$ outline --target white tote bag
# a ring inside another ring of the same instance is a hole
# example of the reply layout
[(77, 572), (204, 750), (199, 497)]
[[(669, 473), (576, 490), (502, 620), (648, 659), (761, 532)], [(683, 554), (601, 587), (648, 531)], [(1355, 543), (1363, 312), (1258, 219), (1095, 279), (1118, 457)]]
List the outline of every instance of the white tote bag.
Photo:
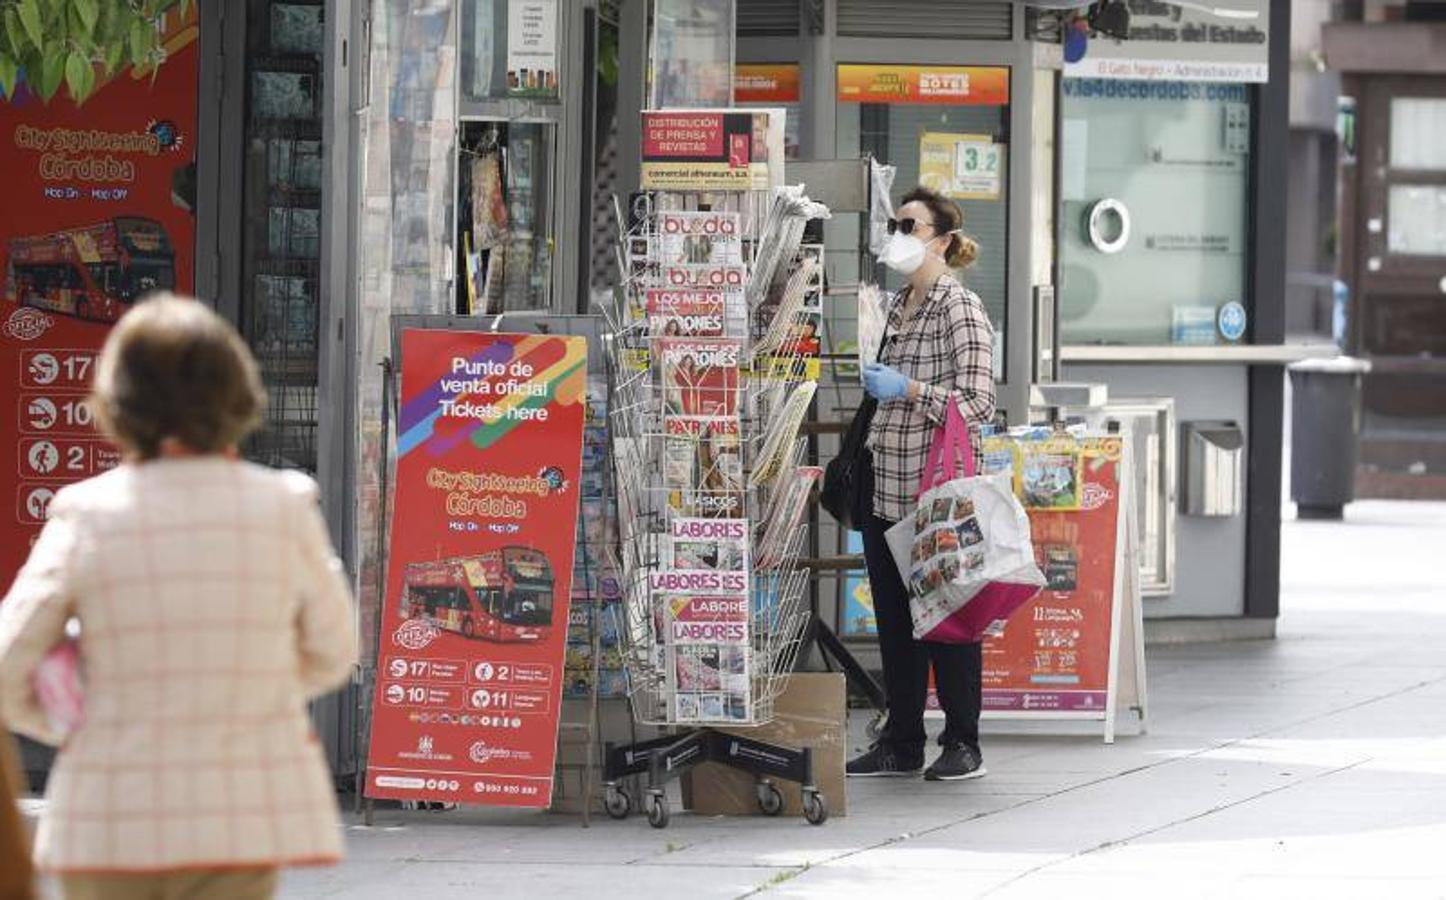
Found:
[(1046, 581), (1035, 560), (1028, 516), (1014, 494), (1011, 477), (1006, 473), (976, 477), (967, 426), (954, 403), (949, 404), (945, 422), (937, 431), (921, 477), (919, 498), (915, 514), (891, 527), (885, 537), (909, 593), (915, 638), (942, 643), (977, 643), (996, 622), (1002, 622), (1041, 591)]

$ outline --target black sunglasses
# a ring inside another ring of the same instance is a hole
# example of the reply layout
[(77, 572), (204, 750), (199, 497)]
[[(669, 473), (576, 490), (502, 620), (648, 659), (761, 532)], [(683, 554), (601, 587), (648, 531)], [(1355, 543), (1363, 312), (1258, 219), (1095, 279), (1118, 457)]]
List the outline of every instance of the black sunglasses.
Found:
[(911, 235), (917, 226), (933, 227), (934, 223), (930, 222), (917, 220), (913, 218), (891, 219), (887, 220), (887, 234), (892, 235), (899, 232), (905, 235)]

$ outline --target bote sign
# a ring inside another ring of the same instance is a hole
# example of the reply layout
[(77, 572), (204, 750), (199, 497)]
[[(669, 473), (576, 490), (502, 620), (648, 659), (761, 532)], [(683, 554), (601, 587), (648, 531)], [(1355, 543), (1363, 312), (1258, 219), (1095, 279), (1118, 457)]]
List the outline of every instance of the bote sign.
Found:
[(837, 97), (842, 102), (896, 104), (976, 105), (990, 106), (1007, 105), (1009, 101), (1009, 69), (1004, 67), (921, 66), (914, 65), (839, 65), (837, 72)]

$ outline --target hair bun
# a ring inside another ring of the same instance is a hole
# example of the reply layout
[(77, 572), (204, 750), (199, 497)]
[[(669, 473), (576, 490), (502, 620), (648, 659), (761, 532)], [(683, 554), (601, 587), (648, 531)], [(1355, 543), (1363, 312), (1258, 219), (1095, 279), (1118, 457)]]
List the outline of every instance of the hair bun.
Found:
[(953, 237), (946, 255), (946, 263), (953, 268), (967, 268), (975, 262), (979, 253), (979, 245), (973, 238), (957, 233)]

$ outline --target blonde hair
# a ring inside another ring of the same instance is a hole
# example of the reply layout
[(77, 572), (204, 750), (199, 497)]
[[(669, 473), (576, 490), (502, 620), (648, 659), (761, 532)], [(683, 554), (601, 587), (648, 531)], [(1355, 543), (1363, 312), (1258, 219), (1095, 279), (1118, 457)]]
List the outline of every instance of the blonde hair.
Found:
[(255, 360), (235, 329), (201, 302), (167, 293), (156, 293), (138, 304), (114, 326), (104, 345), (97, 366), (90, 404), (102, 431), (125, 450), (145, 460), (158, 457), (163, 441), (172, 438), (197, 453), (218, 453), (236, 445), (258, 426), (267, 399)]

